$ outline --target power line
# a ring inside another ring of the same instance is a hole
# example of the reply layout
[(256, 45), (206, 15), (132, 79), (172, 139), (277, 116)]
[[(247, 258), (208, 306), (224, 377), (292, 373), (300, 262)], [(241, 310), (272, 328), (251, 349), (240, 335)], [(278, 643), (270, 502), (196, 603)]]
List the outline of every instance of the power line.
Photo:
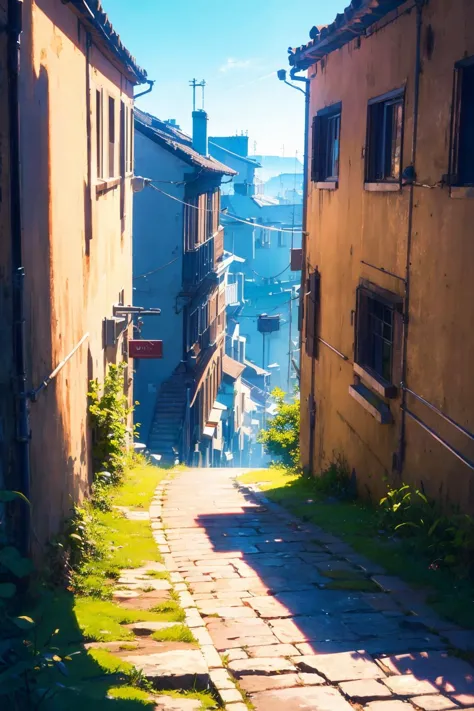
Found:
[(177, 261), (178, 257), (176, 257), (167, 263), (157, 268), (145, 273), (133, 277), (133, 280), (146, 277), (157, 272), (158, 272)]
[[(294, 234), (297, 233), (297, 234), (301, 233), (301, 229), (288, 229), (268, 226), (253, 222), (237, 216), (227, 213), (229, 212), (219, 211), (224, 217), (230, 218), (235, 221), (255, 227), (257, 227), (271, 231)], [(182, 200), (170, 194), (159, 188), (150, 181), (147, 184), (156, 191), (177, 202), (195, 210), (213, 213), (214, 209), (202, 208)]]

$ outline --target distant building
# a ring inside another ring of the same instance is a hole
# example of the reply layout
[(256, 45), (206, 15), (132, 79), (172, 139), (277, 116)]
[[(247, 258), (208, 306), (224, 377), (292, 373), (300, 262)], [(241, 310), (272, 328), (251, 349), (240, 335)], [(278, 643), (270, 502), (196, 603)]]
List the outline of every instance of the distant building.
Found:
[(155, 190), (151, 186), (135, 197), (133, 262), (135, 295), (142, 305), (162, 308), (160, 319), (145, 323), (140, 334), (142, 339), (163, 339), (163, 359), (137, 362), (135, 398), (139, 401), (135, 418), (141, 425), (140, 435), (152, 451), (162, 456), (164, 461), (180, 460), (208, 465), (214, 463), (214, 432), (221, 427), (215, 403), (222, 377), (226, 315), (226, 275), (233, 258), (224, 251), (224, 232), (220, 222), (220, 187), (223, 176), (233, 177), (234, 170), (208, 156), (207, 117), (204, 111), (193, 111), (193, 135), (192, 139), (170, 122), (165, 122), (137, 110), (135, 114), (136, 155), (136, 172), (152, 179)]
[[(132, 302), (131, 237), (132, 211), (133, 151), (132, 111), (134, 87), (147, 81), (147, 76), (121, 42), (97, 0), (67, 3), (56, 0), (16, 2), (0, 3), (0, 272), (2, 283), (0, 294), (2, 352), (0, 358), (0, 486), (21, 490), (31, 499), (32, 544), (35, 554), (57, 532), (72, 506), (87, 494), (92, 477), (91, 438), (87, 395), (91, 378), (103, 379), (109, 364), (128, 360), (129, 319), (116, 311)], [(132, 374), (128, 368), (123, 388), (132, 402)], [(22, 26), (19, 77), (14, 68), (18, 57), (16, 40)]]
[(263, 192), (265, 196), (276, 198), (282, 203), (295, 204), (302, 203), (303, 199), (303, 173), (284, 173), (271, 178), (264, 183)]
[[(300, 273), (290, 271), (291, 248), (301, 248), (302, 205), (279, 204), (278, 200), (261, 196), (248, 197), (240, 195), (222, 197), (222, 208), (228, 210), (222, 220), (226, 226), (225, 245), (227, 249), (246, 261), (232, 265), (231, 270), (241, 272), (245, 280), (244, 303), (228, 309), (228, 326), (227, 353), (234, 356), (240, 339), (245, 338), (245, 357), (271, 373), (271, 387), (278, 386), (287, 391), (291, 391), (296, 381), (293, 363), (299, 361), (297, 320)], [(258, 316), (265, 313), (280, 317), (277, 331), (263, 335), (258, 331)], [(238, 336), (235, 335), (235, 324), (239, 325)]]
[(257, 183), (265, 183), (272, 178), (276, 177), (283, 174), (303, 174), (303, 165), (297, 156), (267, 156), (255, 155), (251, 157), (260, 164), (260, 168), (256, 172), (256, 179)]
[(406, 482), (420, 488), (428, 497), (474, 513), (474, 335), (474, 237), (474, 4), (468, 0), (416, 2), (397, 0), (363, 0), (353, 3), (326, 28), (311, 30), (311, 41), (290, 53), (290, 63), (310, 77), (310, 127), (311, 173), (306, 197), (308, 210), (308, 236), (305, 247), (305, 291), (301, 377), (301, 452), (304, 468), (317, 474), (336, 456), (344, 457), (357, 479), (360, 492), (378, 500), (388, 487)]
[(235, 193), (243, 195), (253, 195), (255, 192), (255, 171), (261, 166), (256, 160), (248, 156), (248, 136), (230, 136), (228, 137), (211, 137), (209, 140), (209, 152), (215, 159), (224, 163), (236, 171), (236, 174), (231, 182), (222, 185), (222, 194), (231, 194)]

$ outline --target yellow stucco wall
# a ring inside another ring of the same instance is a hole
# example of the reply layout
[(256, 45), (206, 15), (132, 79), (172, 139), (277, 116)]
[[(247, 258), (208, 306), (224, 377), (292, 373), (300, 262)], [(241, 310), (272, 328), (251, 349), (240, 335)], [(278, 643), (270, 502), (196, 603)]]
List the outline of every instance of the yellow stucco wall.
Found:
[[(413, 123), (416, 34), (416, 14), (414, 10), (387, 24), (381, 22), (370, 36), (356, 40), (329, 55), (323, 63), (311, 68), (311, 116), (324, 107), (342, 100), (339, 182), (337, 191), (319, 190), (313, 182), (308, 185), (308, 260), (321, 274), (320, 336), (348, 357), (345, 362), (321, 343), (315, 367), (316, 419), (313, 470), (317, 474), (335, 455), (342, 455), (356, 471), (360, 493), (378, 496), (385, 490), (384, 477), (397, 484), (401, 477), (392, 474), (392, 456), (398, 449), (401, 397), (389, 401), (394, 424), (381, 426), (347, 392), (353, 381), (355, 291), (362, 277), (403, 297), (404, 282), (363, 265), (361, 259), (404, 277), (407, 249), (409, 188), (396, 192), (368, 192), (364, 190), (364, 154), (368, 100), (397, 88), (406, 86), (403, 167), (410, 164)], [(452, 199), (449, 188), (415, 188), (410, 278), (407, 385), (469, 430), (474, 431), (474, 381), (470, 367), (474, 359), (474, 304), (473, 293), (474, 275), (474, 199)], [(436, 184), (448, 171), (449, 145), (454, 62), (474, 54), (474, 5), (468, 0), (431, 0), (423, 9), (419, 118), (416, 169), (419, 183)], [(474, 511), (474, 473), (412, 421), (407, 419), (404, 480), (418, 484), (422, 482), (427, 493)], [(474, 444), (435, 414), (409, 397), (406, 403), (420, 417), (468, 458), (474, 459)], [(308, 401), (311, 385), (311, 362), (302, 349), (302, 461), (309, 466), (309, 430)]]
[[(119, 136), (119, 108), (121, 99), (131, 104), (132, 86), (94, 45), (90, 48), (90, 69), (86, 60), (86, 33), (69, 7), (58, 0), (25, 0), (24, 5), (20, 108), (21, 116), (24, 262), (26, 274), (27, 343), (31, 386), (36, 387), (88, 332), (90, 337), (63, 369), (56, 379), (31, 407), (31, 474), (34, 538), (39, 544), (56, 531), (74, 500), (81, 500), (90, 479), (90, 435), (87, 425), (87, 396), (89, 379), (97, 377), (102, 380), (107, 363), (122, 360), (122, 338), (116, 349), (103, 349), (103, 318), (112, 316), (112, 309), (123, 289), (126, 304), (132, 303), (131, 222), (132, 201), (130, 180), (97, 196), (96, 156), (95, 89), (101, 87), (116, 98), (116, 131)], [(91, 182), (88, 167), (88, 111), (90, 111)], [(121, 218), (121, 189), (126, 190), (126, 216)], [(90, 71), (90, 103), (88, 98), (87, 75)]]

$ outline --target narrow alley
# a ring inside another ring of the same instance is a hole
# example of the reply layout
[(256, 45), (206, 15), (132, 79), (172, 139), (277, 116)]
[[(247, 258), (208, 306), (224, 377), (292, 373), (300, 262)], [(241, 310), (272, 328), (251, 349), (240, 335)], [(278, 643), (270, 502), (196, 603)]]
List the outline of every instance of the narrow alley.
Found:
[(422, 591), (416, 591), (355, 553), (350, 547), (318, 527), (304, 523), (255, 492), (238, 484), (237, 477), (243, 470), (213, 468), (181, 472), (168, 482), (163, 509), (163, 525), (167, 541), (160, 549), (177, 582), (181, 603), (187, 610), (187, 621), (203, 648), (209, 651), (211, 642), (222, 659), (211, 664), (211, 678), (231, 711), (244, 710), (238, 689), (257, 711), (292, 711), (300, 708), (321, 711), (348, 711), (355, 708), (370, 711), (409, 711), (412, 707), (429, 711), (472, 706), (474, 702), (474, 670), (465, 660), (447, 655), (445, 635), (458, 627), (439, 618), (424, 603)]

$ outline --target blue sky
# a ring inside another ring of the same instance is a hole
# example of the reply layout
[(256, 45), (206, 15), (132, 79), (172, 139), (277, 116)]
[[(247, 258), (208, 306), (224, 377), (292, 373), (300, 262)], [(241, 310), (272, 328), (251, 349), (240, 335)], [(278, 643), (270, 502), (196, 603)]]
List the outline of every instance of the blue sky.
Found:
[(156, 83), (152, 93), (137, 102), (139, 107), (164, 119), (175, 118), (184, 130), (189, 132), (191, 127), (192, 95), (188, 82), (194, 77), (207, 80), (205, 107), (209, 114), (209, 130), (211, 135), (233, 135), (248, 130), (250, 151), (260, 153), (293, 156), (302, 150), (304, 96), (277, 81), (275, 71), (280, 68), (287, 68), (287, 47), (307, 43), (311, 26), (327, 24), (348, 4), (347, 0), (176, 0), (103, 0), (103, 4), (113, 25), (128, 48)]

